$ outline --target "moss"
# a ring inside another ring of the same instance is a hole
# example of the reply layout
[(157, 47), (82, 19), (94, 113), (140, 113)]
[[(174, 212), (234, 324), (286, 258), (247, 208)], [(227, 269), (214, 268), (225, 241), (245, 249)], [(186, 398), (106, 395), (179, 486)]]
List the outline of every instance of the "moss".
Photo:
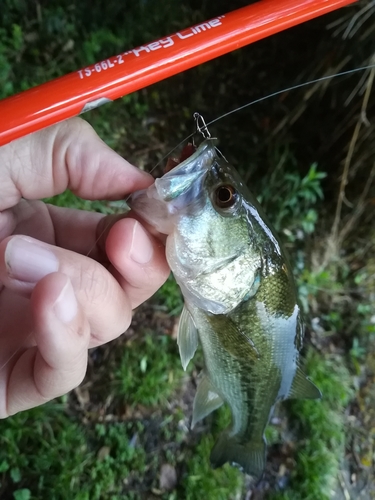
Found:
[(310, 349), (307, 356), (306, 365), (307, 372), (311, 378), (322, 391), (323, 397), (321, 401), (307, 400), (289, 402), (289, 413), (296, 430), (297, 451), (295, 457), (295, 467), (292, 473), (290, 483), (286, 491), (282, 493), (271, 495), (271, 499), (284, 500), (288, 499), (299, 500), (317, 500), (330, 499), (332, 491), (336, 485), (338, 475), (344, 456), (346, 432), (346, 423), (344, 410), (354, 393), (351, 375), (341, 357), (320, 356), (314, 349)]
[(124, 398), (127, 404), (135, 405), (140, 404), (148, 406), (165, 403), (182, 381), (183, 373), (175, 340), (167, 336), (148, 334), (143, 337), (127, 344), (114, 375), (113, 387), (116, 393)]
[(219, 432), (226, 428), (230, 421), (230, 410), (226, 407), (222, 407), (214, 414), (214, 423), (213, 434), (206, 434), (200, 437), (199, 443), (193, 451), (192, 456), (188, 462), (188, 469), (182, 484), (185, 497), (188, 500), (199, 500), (203, 498), (210, 500), (230, 500), (240, 498), (244, 487), (244, 475), (237, 469), (227, 464), (220, 468), (215, 470), (211, 468), (209, 458), (211, 451)]

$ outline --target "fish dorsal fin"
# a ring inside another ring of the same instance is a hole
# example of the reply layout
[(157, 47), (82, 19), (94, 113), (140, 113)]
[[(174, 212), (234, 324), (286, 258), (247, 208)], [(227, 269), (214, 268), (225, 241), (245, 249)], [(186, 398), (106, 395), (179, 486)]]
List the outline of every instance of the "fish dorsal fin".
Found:
[(198, 385), (197, 391), (195, 397), (193, 407), (193, 417), (191, 427), (193, 429), (196, 423), (204, 418), (212, 412), (220, 407), (223, 403), (223, 399), (218, 395), (216, 391), (211, 384), (206, 375), (203, 375)]
[(287, 399), (319, 399), (323, 396), (320, 391), (306, 376), (303, 372), (300, 367), (298, 367)]
[(191, 315), (185, 305), (181, 314), (178, 329), (177, 341), (179, 348), (180, 355), (182, 366), (185, 371), (190, 361), (194, 357), (198, 344), (198, 333), (194, 323)]

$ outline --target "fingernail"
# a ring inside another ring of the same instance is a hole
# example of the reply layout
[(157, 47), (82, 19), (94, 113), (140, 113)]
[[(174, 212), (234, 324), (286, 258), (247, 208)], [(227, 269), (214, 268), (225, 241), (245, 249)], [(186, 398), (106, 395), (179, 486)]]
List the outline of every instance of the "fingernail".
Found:
[(78, 305), (77, 300), (75, 296), (74, 289), (69, 279), (60, 293), (53, 307), (56, 316), (62, 323), (70, 323), (74, 319), (77, 314), (78, 310)]
[(133, 231), (131, 247), (130, 252), (130, 256), (132, 260), (139, 264), (144, 264), (148, 263), (151, 259), (153, 255), (153, 245), (151, 241), (149, 236), (143, 228), (140, 223), (136, 222)]
[(5, 261), (10, 277), (24, 282), (35, 283), (47, 275), (54, 272), (58, 271), (59, 265), (57, 258), (49, 249), (45, 248), (42, 244), (35, 242), (30, 238), (18, 236), (11, 239), (7, 245), (5, 252)]

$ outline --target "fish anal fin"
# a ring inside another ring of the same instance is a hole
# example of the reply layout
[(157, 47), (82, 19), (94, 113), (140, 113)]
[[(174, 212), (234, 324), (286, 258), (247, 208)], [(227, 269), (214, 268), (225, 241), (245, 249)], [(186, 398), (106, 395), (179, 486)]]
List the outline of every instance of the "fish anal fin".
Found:
[(322, 396), (322, 394), (315, 384), (308, 379), (302, 370), (298, 367), (289, 393), (288, 395), (288, 399), (320, 399)]
[(239, 442), (236, 436), (230, 437), (226, 432), (220, 436), (213, 449), (210, 458), (213, 469), (214, 468), (220, 467), (226, 463), (235, 464), (239, 466), (245, 473), (253, 477), (253, 479), (257, 480), (261, 479), (265, 467), (266, 459), (266, 442), (264, 438), (257, 442), (247, 442), (243, 443)]
[(220, 407), (223, 403), (223, 399), (218, 395), (216, 391), (212, 386), (209, 380), (206, 375), (203, 375), (198, 385), (197, 391), (195, 397), (193, 405), (193, 415), (191, 427), (192, 428), (201, 420), (207, 416), (212, 412)]
[(178, 329), (177, 341), (179, 348), (180, 355), (182, 366), (185, 371), (190, 361), (194, 357), (198, 344), (198, 333), (191, 315), (185, 305), (181, 314)]

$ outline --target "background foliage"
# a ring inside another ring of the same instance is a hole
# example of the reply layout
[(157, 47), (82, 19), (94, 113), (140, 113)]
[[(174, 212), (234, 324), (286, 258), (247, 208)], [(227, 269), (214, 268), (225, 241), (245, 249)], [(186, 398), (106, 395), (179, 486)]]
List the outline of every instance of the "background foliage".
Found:
[[(150, 302), (137, 310), (132, 326), (121, 339), (91, 352), (87, 377), (81, 387), (59, 400), (0, 422), (0, 497), (6, 499), (192, 499), (324, 499), (373, 498), (375, 406), (374, 381), (375, 300), (374, 215), (375, 195), (373, 181), (375, 173), (373, 69), (287, 92), (214, 123), (211, 132), (219, 137), (221, 150), (239, 170), (266, 209), (292, 255), (300, 296), (307, 318), (306, 369), (325, 395), (321, 402), (287, 402), (279, 408), (268, 429), (269, 455), (265, 477), (256, 487), (229, 465), (213, 472), (208, 465), (209, 452), (218, 433), (228, 423), (229, 413), (224, 408), (189, 432), (192, 403), (202, 361), (200, 356), (186, 374), (181, 370), (174, 338), (182, 301), (177, 287), (171, 278)], [(205, 64), (84, 115), (109, 145), (147, 171), (192, 130), (191, 112), (199, 110), (208, 121), (247, 102), (301, 82), (375, 62), (375, 3), (366, 0)], [(78, 2), (2, 0), (0, 11), (0, 98), (5, 97), (130, 48), (227, 11), (227, 2), (151, 0)], [(51, 201), (59, 205), (108, 212), (116, 209), (110, 203), (81, 201), (68, 192)], [(233, 9), (249, 3), (237, 0), (230, 3)]]

